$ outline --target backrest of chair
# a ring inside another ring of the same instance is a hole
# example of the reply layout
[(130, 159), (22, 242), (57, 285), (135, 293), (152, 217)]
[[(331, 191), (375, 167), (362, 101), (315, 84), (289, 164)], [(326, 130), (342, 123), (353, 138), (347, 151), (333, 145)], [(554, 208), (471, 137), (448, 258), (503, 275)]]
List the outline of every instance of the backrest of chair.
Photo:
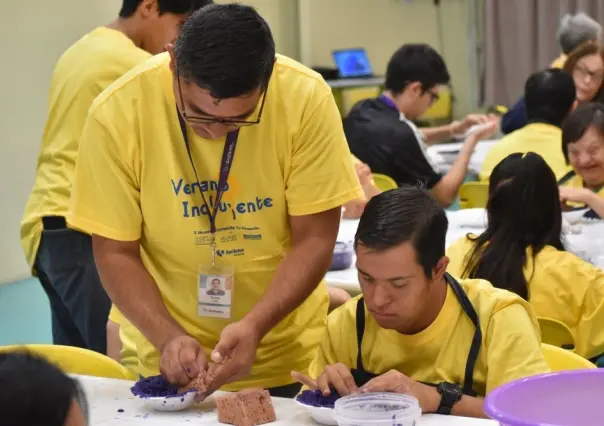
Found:
[(342, 110), (341, 112), (343, 117), (347, 116), (351, 109), (359, 102), (366, 99), (375, 98), (379, 96), (381, 91), (381, 86), (366, 86), (362, 87), (342, 89), (342, 104), (341, 106)]
[(381, 191), (386, 191), (398, 188), (396, 181), (390, 177), (386, 175), (373, 173), (372, 175), (374, 183)]
[(593, 369), (597, 368), (595, 365), (586, 359), (570, 351), (554, 346), (543, 343), (541, 346), (543, 355), (553, 372), (586, 369)]
[(574, 338), (570, 329), (563, 323), (554, 319), (542, 317), (538, 317), (538, 320), (541, 331), (542, 342), (551, 345), (570, 350), (574, 350)]
[(488, 182), (466, 182), (461, 187), (459, 191), (459, 204), (461, 209), (474, 208), (482, 208), (486, 207), (488, 199)]
[(7, 352), (26, 351), (40, 355), (56, 365), (66, 373), (128, 380), (133, 380), (137, 379), (133, 373), (114, 360), (102, 354), (81, 348), (56, 345), (31, 344), (26, 345), (0, 346), (0, 352)]

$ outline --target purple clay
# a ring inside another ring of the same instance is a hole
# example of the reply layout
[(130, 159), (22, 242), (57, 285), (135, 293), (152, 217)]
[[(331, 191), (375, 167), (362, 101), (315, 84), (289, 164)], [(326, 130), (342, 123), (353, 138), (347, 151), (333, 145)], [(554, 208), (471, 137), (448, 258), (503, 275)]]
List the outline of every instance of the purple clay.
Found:
[(311, 406), (315, 407), (328, 408), (334, 408), (335, 403), (341, 396), (332, 388), (330, 395), (326, 396), (319, 390), (306, 390), (302, 392), (298, 395), (296, 399), (302, 404)]
[(336, 242), (336, 244), (333, 255), (330, 271), (334, 271), (343, 270), (350, 268), (352, 264), (353, 254), (353, 249), (351, 245), (343, 242)]
[(177, 385), (173, 385), (168, 382), (161, 376), (152, 376), (147, 378), (139, 380), (131, 389), (132, 394), (138, 397), (146, 398), (151, 397), (171, 397), (180, 396)]
[(121, 409), (121, 408), (116, 411), (119, 413), (124, 413), (124, 409)]

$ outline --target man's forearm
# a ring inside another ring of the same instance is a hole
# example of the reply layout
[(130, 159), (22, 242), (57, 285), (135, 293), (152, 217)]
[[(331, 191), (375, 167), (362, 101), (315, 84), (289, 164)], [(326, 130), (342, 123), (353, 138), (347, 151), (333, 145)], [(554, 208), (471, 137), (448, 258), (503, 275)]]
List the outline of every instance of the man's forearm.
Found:
[(466, 176), (470, 160), (476, 144), (477, 143), (474, 135), (471, 135), (462, 146), (460, 152), (450, 170), (433, 189), (433, 194), (435, 197), (443, 206), (448, 207), (455, 199), (458, 191)]
[(427, 145), (430, 145), (435, 143), (444, 141), (449, 140), (453, 138), (453, 128), (452, 123), (444, 126), (424, 128), (420, 128), (420, 132), (424, 135), (424, 140)]
[(95, 258), (103, 285), (113, 302), (126, 318), (159, 350), (169, 341), (176, 336), (187, 334), (184, 330), (171, 316), (164, 303), (156, 283), (146, 269), (139, 256), (118, 252), (111, 252), (95, 249)]
[(483, 407), (484, 403), (484, 399), (479, 397), (472, 397), (464, 395), (461, 400), (454, 405), (452, 410), (452, 414), (456, 416), (468, 417), (481, 418), (487, 418)]
[(256, 325), (262, 336), (263, 336), (295, 309), (313, 292), (328, 270), (331, 262), (335, 240), (327, 242), (319, 237), (310, 237), (302, 241), (289, 252), (279, 266), (269, 287), (263, 296), (253, 309), (249, 312), (246, 318)]

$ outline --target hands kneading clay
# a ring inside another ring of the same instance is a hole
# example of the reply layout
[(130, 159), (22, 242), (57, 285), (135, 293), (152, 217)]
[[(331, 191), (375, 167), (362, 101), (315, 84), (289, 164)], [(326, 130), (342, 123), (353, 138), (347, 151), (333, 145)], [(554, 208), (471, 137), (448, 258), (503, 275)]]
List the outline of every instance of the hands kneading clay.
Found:
[[(261, 389), (249, 389), (217, 397), (216, 400), (219, 422), (236, 426), (256, 426), (276, 421), (276, 415), (269, 392)], [(193, 389), (197, 390), (198, 393), (205, 394), (213, 381), (218, 364), (209, 363), (208, 370), (201, 373), (186, 386), (180, 389), (178, 393), (184, 393)]]

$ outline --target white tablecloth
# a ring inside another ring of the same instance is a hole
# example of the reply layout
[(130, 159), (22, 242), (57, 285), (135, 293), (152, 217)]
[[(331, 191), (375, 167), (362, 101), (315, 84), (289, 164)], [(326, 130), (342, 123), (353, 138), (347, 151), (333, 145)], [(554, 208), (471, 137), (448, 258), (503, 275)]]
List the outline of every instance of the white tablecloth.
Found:
[[(212, 397), (203, 403), (185, 411), (176, 413), (158, 412), (146, 406), (143, 401), (139, 400), (132, 396), (129, 390), (133, 383), (128, 381), (81, 376), (76, 376), (83, 386), (88, 398), (91, 418), (89, 423), (93, 426), (120, 426), (141, 425), (145, 426), (212, 425), (220, 425), (217, 420), (214, 401)], [(316, 425), (307, 410), (297, 404), (293, 400), (277, 398), (273, 398), (273, 403), (275, 407), (278, 420), (272, 425), (295, 426)], [(427, 415), (422, 417), (417, 426), (497, 426), (496, 422), (485, 420), (433, 415)]]
[[(576, 213), (564, 213), (565, 223), (564, 229), (566, 246), (568, 250), (599, 267), (604, 269), (604, 221), (585, 221), (579, 218)], [(449, 227), (446, 237), (446, 243), (447, 247), (468, 233), (479, 234), (485, 230), (487, 222), (485, 209), (467, 209), (447, 212)], [(358, 294), (360, 290), (357, 271), (353, 261), (353, 266), (347, 270), (339, 271), (331, 271), (326, 274), (327, 285), (347, 290), (352, 295)], [(353, 241), (358, 224), (358, 220), (346, 220), (342, 219), (338, 236), (338, 241)]]
[[(464, 142), (460, 143), (452, 143), (436, 144), (427, 148), (427, 153), (431, 160), (439, 169), (441, 173), (447, 173), (454, 162)], [(482, 167), (485, 158), (488, 151), (498, 140), (485, 140), (477, 143), (469, 162), (468, 171), (474, 174), (478, 175)]]

